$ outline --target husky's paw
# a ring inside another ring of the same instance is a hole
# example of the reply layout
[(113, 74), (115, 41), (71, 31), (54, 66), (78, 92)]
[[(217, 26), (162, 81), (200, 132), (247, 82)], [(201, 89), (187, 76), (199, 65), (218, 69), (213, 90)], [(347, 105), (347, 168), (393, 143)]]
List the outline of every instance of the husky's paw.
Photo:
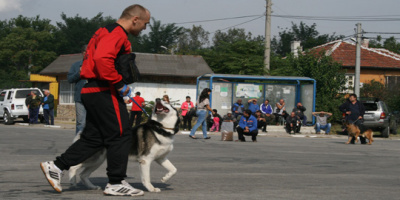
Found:
[(103, 189), (99, 186), (94, 185), (92, 186), (91, 186), (86, 187), (90, 190), (101, 190)]
[(155, 192), (156, 193), (161, 192), (161, 189), (159, 188), (155, 188), (151, 191), (148, 192)]

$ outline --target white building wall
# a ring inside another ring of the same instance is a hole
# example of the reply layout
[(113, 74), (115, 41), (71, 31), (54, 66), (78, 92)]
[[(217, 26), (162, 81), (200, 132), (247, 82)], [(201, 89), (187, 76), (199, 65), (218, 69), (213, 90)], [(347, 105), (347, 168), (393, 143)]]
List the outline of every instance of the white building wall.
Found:
[(175, 100), (179, 100), (178, 102), (173, 104), (176, 107), (180, 107), (181, 103), (185, 101), (186, 100), (186, 96), (190, 96), (193, 103), (196, 99), (196, 85), (182, 84), (171, 84), (149, 83), (137, 83), (139, 82), (129, 85), (133, 88), (133, 93), (140, 92), (142, 97), (147, 101), (155, 101), (156, 98), (162, 98), (163, 95), (167, 94), (170, 98), (171, 103), (177, 101)]

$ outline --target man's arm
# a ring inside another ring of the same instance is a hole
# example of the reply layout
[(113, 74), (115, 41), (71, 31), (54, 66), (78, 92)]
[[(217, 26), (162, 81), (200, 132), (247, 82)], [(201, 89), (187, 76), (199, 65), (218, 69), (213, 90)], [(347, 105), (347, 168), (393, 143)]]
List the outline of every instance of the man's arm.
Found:
[(80, 79), (81, 81), (80, 76), (80, 67), (82, 63), (80, 60), (79, 62), (75, 62), (71, 67), (67, 75), (67, 79), (69, 83), (75, 83), (79, 81)]

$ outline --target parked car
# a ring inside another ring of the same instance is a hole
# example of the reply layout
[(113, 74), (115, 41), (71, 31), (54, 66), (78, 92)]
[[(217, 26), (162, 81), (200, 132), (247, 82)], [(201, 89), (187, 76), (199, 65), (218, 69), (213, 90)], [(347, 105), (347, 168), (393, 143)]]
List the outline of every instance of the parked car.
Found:
[[(22, 118), (25, 122), (29, 122), (29, 118), (28, 116), (29, 112), (27, 107), (25, 104), (25, 99), (29, 96), (31, 91), (36, 91), (39, 97), (43, 97), (43, 93), (37, 88), (14, 88), (10, 89), (3, 90), (0, 94), (0, 114), (3, 118), (4, 123), (8, 125), (13, 124), (17, 118)], [(44, 108), (40, 107), (39, 112), (39, 118), (42, 123), (44, 119), (43, 116), (43, 109)]]
[(395, 134), (397, 134), (397, 123), (396, 116), (392, 113), (390, 111), (386, 104), (382, 101), (378, 99), (372, 101), (370, 100), (361, 100), (365, 108), (364, 123), (365, 126), (374, 130), (378, 130), (382, 133), (382, 137), (388, 138), (390, 133)]

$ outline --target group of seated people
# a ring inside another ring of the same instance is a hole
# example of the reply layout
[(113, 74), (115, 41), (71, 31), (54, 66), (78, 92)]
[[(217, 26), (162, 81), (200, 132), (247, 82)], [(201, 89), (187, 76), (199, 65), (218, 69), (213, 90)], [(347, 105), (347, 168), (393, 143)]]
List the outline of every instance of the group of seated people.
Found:
[[(307, 118), (304, 114), (305, 108), (300, 101), (296, 106), (289, 115), (286, 111), (285, 102), (283, 99), (276, 103), (274, 110), (271, 106), (268, 99), (263, 103), (259, 105), (257, 103), (257, 99), (252, 99), (248, 100), (248, 107), (246, 110), (241, 99), (238, 99), (236, 103), (233, 104), (232, 111), (228, 111), (228, 113), (222, 117), (215, 108), (213, 111), (215, 112), (207, 117), (207, 123), (209, 131), (213, 132), (217, 132), (221, 131), (221, 125), (225, 122), (233, 122), (234, 131), (238, 131), (239, 141), (245, 141), (244, 135), (252, 136), (252, 140), (256, 142), (256, 137), (258, 133), (258, 129), (260, 129), (264, 132), (267, 132), (267, 125), (276, 123), (276, 125), (285, 124), (285, 128), (288, 134), (295, 133), (299, 133), (302, 125), (307, 123)], [(321, 130), (325, 130), (325, 134), (329, 134), (330, 128), (330, 123), (327, 123), (327, 118), (333, 114), (321, 111), (322, 112), (313, 112), (312, 115), (316, 117), (316, 130), (317, 134), (320, 134)]]

